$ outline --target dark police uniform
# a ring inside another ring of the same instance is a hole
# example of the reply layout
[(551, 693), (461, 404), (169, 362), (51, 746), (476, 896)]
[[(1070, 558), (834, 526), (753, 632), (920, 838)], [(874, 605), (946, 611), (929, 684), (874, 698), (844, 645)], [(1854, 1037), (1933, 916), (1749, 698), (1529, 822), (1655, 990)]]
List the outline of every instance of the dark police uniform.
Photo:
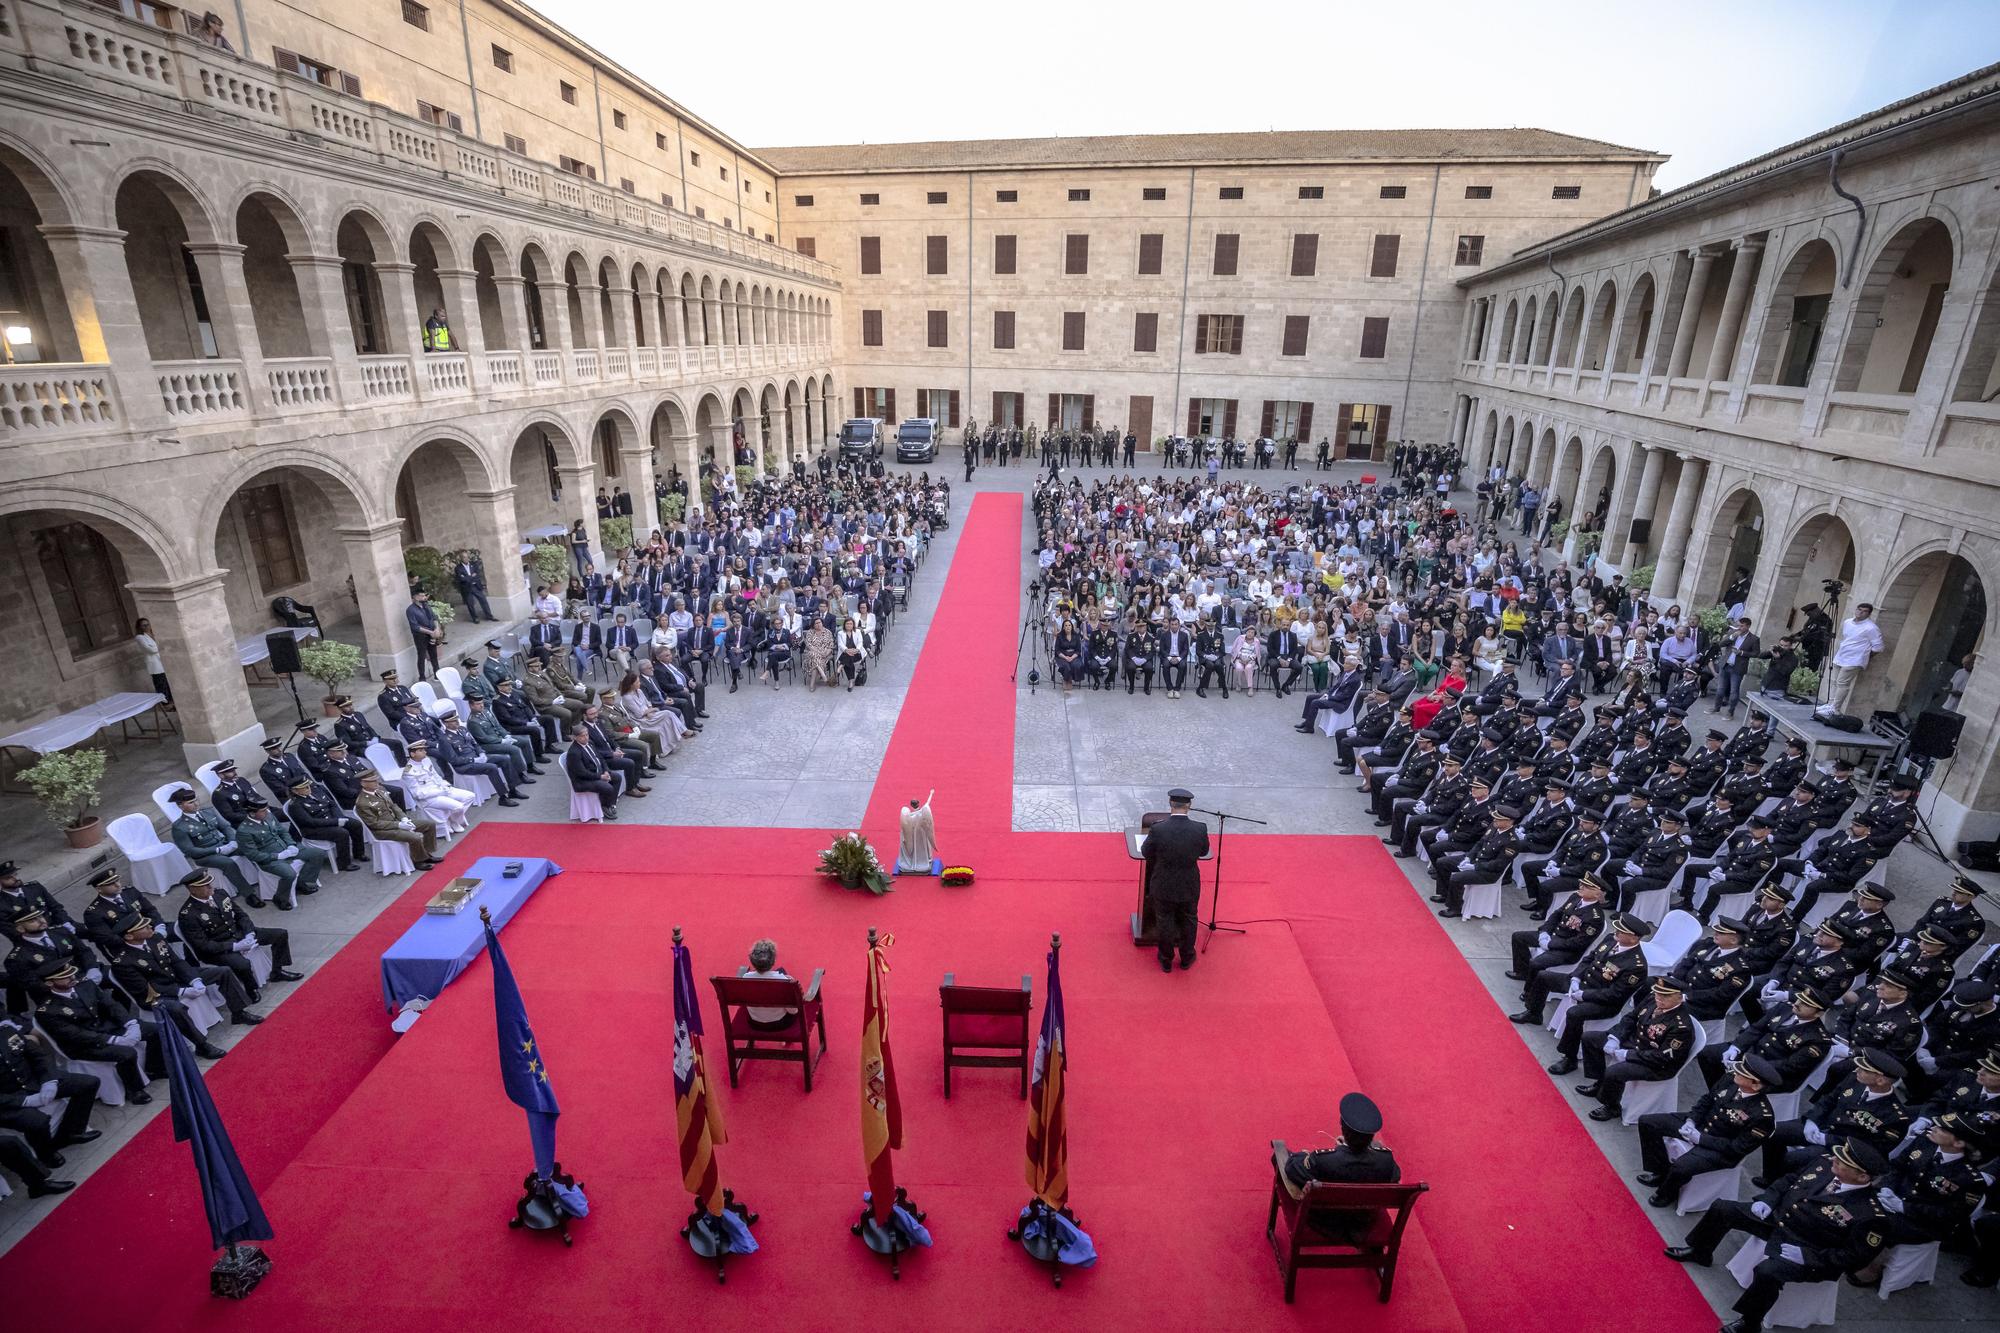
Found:
[[(1153, 903), (1158, 957), (1163, 970), (1170, 970), (1177, 949), (1183, 969), (1192, 966), (1195, 960), (1195, 930), (1200, 889), (1199, 859), (1210, 851), (1207, 824), (1177, 812), (1151, 826), (1144, 846), (1147, 892)], [(1168, 794), (1172, 802), (1192, 799), (1180, 788)]]

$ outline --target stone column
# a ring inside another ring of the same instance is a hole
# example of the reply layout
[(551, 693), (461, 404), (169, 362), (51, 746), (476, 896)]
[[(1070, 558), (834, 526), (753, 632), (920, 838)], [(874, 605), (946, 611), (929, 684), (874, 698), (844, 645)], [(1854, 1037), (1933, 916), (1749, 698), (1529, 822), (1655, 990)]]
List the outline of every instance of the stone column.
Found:
[(687, 482), (688, 492), (684, 519), (702, 511), (703, 507), (700, 484), (698, 437), (694, 432), (670, 437), (670, 447), (676, 460), (676, 465)]
[(485, 359), (486, 348), (482, 315), (478, 306), (477, 275), (475, 270), (438, 270), (438, 277), (444, 296), (446, 315), (451, 329), (453, 349), (466, 355), (471, 388), (476, 395), (490, 391), (491, 383)]
[(1751, 238), (1738, 242), (1735, 259), (1705, 371), (1705, 378), (1710, 381), (1729, 380), (1749, 294), (1764, 244), (1763, 239)]
[(557, 474), (565, 497), (573, 507), (576, 515), (584, 520), (589, 537), (589, 548), (599, 570), (606, 568), (603, 541), (594, 499), (598, 481), (594, 465), (558, 465)]
[(229, 647), (238, 637), (229, 615), (223, 571), (214, 570), (174, 584), (130, 584), (138, 614), (150, 619), (173, 692), (183, 751), (190, 770), (220, 757), (234, 758), (248, 771), (262, 760), (259, 744), (265, 733), (256, 716), (242, 670)]
[(802, 394), (801, 402), (795, 405), (787, 405), (785, 410), (788, 429), (788, 462), (802, 461), (808, 459), (807, 411)]
[(1667, 368), (1667, 379), (1685, 377), (1706, 286), (1715, 257), (1705, 250), (1697, 247), (1689, 252), (1692, 262), (1688, 283), (1677, 321)]
[[(414, 680), (415, 651), (404, 613), (410, 599), (408, 576), (403, 555), (403, 527), (400, 520), (392, 519), (376, 526), (334, 529), (346, 547), (363, 629), (370, 678), (394, 667), (408, 680)], [(449, 648), (440, 648), (440, 662), (448, 660)]]
[(330, 358), (333, 368), (332, 379), (336, 395), (344, 400), (360, 401), (358, 356), (342, 283), (342, 262), (338, 256), (288, 254), (302, 303), (306, 328), (315, 331), (319, 354)]
[(1638, 449), (1647, 456), (1640, 466), (1639, 475), (1634, 479), (1629, 470), (1625, 472), (1608, 514), (1599, 555), (1607, 564), (1621, 566), (1626, 558), (1631, 518), (1637, 505), (1629, 500), (1621, 500), (1621, 496), (1636, 498), (1638, 491), (1646, 486), (1649, 474), (1657, 495), (1658, 469), (1661, 464), (1656, 451), (1639, 444)]
[[(1657, 506), (1667, 452), (1659, 448), (1649, 446), (1645, 451), (1645, 456), (1631, 517), (1632, 523), (1651, 518)], [(1643, 546), (1628, 545), (1624, 556), (1638, 562), (1644, 551), (1656, 549), (1657, 541), (1651, 535)], [(1631, 525), (1627, 524), (1628, 535)]]
[(385, 348), (389, 353), (412, 354), (421, 349), (421, 329), (430, 312), (418, 308), (414, 280), (415, 265), (406, 262), (378, 261), (373, 265), (382, 292), (384, 309), (382, 314)]
[(255, 414), (270, 411), (271, 399), (264, 367), (260, 336), (254, 322), (254, 306), (243, 267), (245, 246), (225, 243), (188, 243), (185, 248), (194, 257), (208, 300), (212, 323), (222, 355), (234, 357), (242, 361), (245, 395)]
[[(606, 346), (599, 295), (600, 289), (592, 284), (579, 283), (575, 288), (581, 313), (582, 328), (571, 331), (574, 348), (602, 348)], [(566, 315), (568, 304), (566, 290), (563, 305)]]
[(119, 425), (151, 434), (166, 430), (168, 422), (124, 252), (123, 230), (68, 226), (44, 226), (39, 229), (49, 247), (60, 280), (61, 294), (78, 342), (80, 363), (105, 366), (118, 401)]
[(606, 347), (630, 349), (636, 346), (633, 321), (632, 289), (625, 287), (612, 287), (603, 290), (608, 294), (612, 317), (611, 327), (607, 332)]
[(1654, 591), (1657, 596), (1671, 602), (1682, 599), (1682, 581), (1691, 538), (1695, 509), (1706, 479), (1707, 467), (1705, 460), (1681, 453), (1681, 470), (1666, 525), (1656, 546), (1656, 574)]
[(531, 613), (531, 594), (522, 571), (520, 530), (514, 503), (515, 488), (510, 486), (488, 491), (468, 492), (464, 498), (466, 512), (472, 521), (476, 544), (482, 552), (486, 566), (489, 601), (501, 621), (525, 620)]
[(764, 429), (762, 413), (760, 408), (753, 404), (752, 410), (744, 418), (745, 443), (752, 453), (758, 476), (768, 475), (765, 460), (766, 433)]
[(653, 453), (650, 443), (642, 440), (629, 446), (620, 446), (619, 455), (633, 505), (632, 523), (635, 543), (642, 544), (655, 526), (658, 518)]
[(509, 344), (506, 349), (492, 350), (517, 350), (525, 356), (530, 348), (529, 324), (526, 294), (527, 281), (519, 276), (497, 275), (494, 280), (498, 290), (503, 339)]

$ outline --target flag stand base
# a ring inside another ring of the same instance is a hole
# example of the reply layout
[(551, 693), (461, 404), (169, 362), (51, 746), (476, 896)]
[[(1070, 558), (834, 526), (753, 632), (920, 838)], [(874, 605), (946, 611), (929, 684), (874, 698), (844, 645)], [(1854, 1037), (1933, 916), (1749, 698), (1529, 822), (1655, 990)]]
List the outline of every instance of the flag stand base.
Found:
[(1034, 1259), (1049, 1266), (1053, 1285), (1060, 1289), (1063, 1279), (1062, 1270), (1063, 1262), (1059, 1257), (1059, 1244), (1049, 1236), (1046, 1228), (1040, 1228), (1032, 1235), (1027, 1234), (1027, 1223), (1058, 1214), (1073, 1225), (1079, 1225), (1074, 1214), (1069, 1208), (1053, 1209), (1038, 1196), (1026, 1206), (1025, 1214), (1018, 1223), (1007, 1231), (1007, 1238), (1021, 1244), (1025, 1252)]
[(250, 1295), (272, 1268), (272, 1261), (262, 1249), (231, 1244), (211, 1268), (211, 1295), (240, 1301)]
[(554, 1186), (558, 1183), (570, 1188), (576, 1184), (574, 1177), (562, 1172), (558, 1162), (551, 1177), (545, 1180), (532, 1170), (524, 1180), (524, 1195), (516, 1204), (516, 1215), (507, 1223), (510, 1229), (527, 1229), (533, 1231), (556, 1231), (565, 1247), (573, 1245), (567, 1224), (569, 1216), (558, 1203)]
[[(716, 1217), (707, 1210), (704, 1203), (698, 1199), (679, 1235), (687, 1240), (692, 1251), (700, 1257), (715, 1259), (717, 1283), (726, 1282), (725, 1260), (731, 1251), (729, 1237), (721, 1228)], [(759, 1221), (759, 1215), (736, 1201), (732, 1190), (725, 1189), (723, 1193), (724, 1208), (741, 1219), (747, 1228)]]
[[(860, 1236), (871, 1250), (890, 1259), (892, 1279), (900, 1281), (899, 1254), (913, 1246), (911, 1239), (895, 1226), (878, 1223), (874, 1216), (872, 1203), (864, 1203), (859, 1218), (851, 1227), (852, 1234)], [(894, 1205), (908, 1210), (918, 1222), (925, 1221), (928, 1215), (910, 1200), (905, 1189), (898, 1186), (894, 1198)]]

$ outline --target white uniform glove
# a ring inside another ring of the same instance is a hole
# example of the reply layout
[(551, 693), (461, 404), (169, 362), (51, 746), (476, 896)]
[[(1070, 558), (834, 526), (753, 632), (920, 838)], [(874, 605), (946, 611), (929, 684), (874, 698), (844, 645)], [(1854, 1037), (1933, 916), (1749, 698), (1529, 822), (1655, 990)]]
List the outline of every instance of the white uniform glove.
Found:
[(1737, 1046), (1732, 1045), (1724, 1049), (1723, 1056), (1723, 1063), (1727, 1064), (1736, 1062), (1740, 1058), (1741, 1052)]
[(1546, 950), (1551, 942), (1551, 935), (1547, 932), (1540, 932), (1537, 936), (1537, 940), (1538, 948)]
[(84, 971), (85, 978), (95, 983), (101, 983), (104, 979), (103, 971), (99, 968), (94, 966)]
[(1794, 1244), (1780, 1244), (1779, 1251), (1779, 1257), (1783, 1260), (1795, 1264), (1802, 1265), (1804, 1256), (1800, 1247)]
[(1826, 1134), (1814, 1121), (1808, 1120), (1803, 1123), (1801, 1133), (1808, 1143), (1818, 1146), (1823, 1146), (1826, 1141)]
[(163, 921), (155, 924), (153, 930), (154, 935), (160, 937), (165, 937), (167, 934), (167, 928)]
[(1935, 1058), (1926, 1047), (1919, 1047), (1915, 1053), (1915, 1058), (1922, 1069), (1928, 1074), (1935, 1074), (1937, 1070), (1937, 1064)]
[(226, 843), (219, 849), (222, 854), (227, 855), (232, 854), (236, 851), (238, 844), (233, 840)]
[(1768, 1220), (1772, 1213), (1770, 1205), (1760, 1200), (1751, 1203), (1751, 1213), (1760, 1220)]
[(1622, 869), (1622, 873), (1629, 876), (1637, 876), (1642, 874), (1643, 868), (1636, 862), (1629, 860), (1624, 863)]
[(299, 858), (299, 849), (295, 846), (287, 846), (279, 855), (280, 859), (287, 860), (295, 860)]
[(414, 826), (413, 822), (406, 818), (398, 820), (398, 827), (403, 830), (414, 830)]
[(1912, 1138), (1919, 1137), (1925, 1134), (1933, 1122), (1930, 1117), (1924, 1116), (1914, 1120), (1910, 1128), (1910, 1134)]
[(197, 980), (197, 982), (181, 988), (178, 993), (180, 998), (184, 1000), (196, 998), (201, 995), (200, 984)]
[(1691, 1144), (1698, 1144), (1700, 1137), (1699, 1130), (1694, 1121), (1690, 1119), (1684, 1121), (1678, 1131), (1680, 1138)]
[(1904, 1213), (1905, 1207), (1904, 1203), (1894, 1191), (1886, 1187), (1878, 1191), (1877, 1198), (1884, 1208), (1894, 1214), (1900, 1215)]
[(1582, 987), (1580, 979), (1572, 978), (1570, 982), (1567, 994), (1572, 997), (1576, 997), (1580, 996)]
[(47, 1105), (53, 1100), (53, 1095), (47, 1090), (50, 1085), (44, 1085), (43, 1089), (24, 1097), (22, 1104), (25, 1109), (38, 1109)]
[(1608, 1058), (1615, 1059), (1621, 1051), (1616, 1038), (1617, 1037), (1607, 1036), (1603, 1043), (1602, 1048)]
[(243, 937), (231, 946), (234, 953), (248, 953), (257, 947), (258, 942), (254, 934)]

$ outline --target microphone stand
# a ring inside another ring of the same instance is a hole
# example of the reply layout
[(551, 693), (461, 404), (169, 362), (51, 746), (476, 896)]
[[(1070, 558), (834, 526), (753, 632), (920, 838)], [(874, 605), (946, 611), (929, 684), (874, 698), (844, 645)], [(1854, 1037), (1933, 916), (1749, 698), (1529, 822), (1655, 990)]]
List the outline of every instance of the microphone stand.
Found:
[(1228, 819), (1235, 818), (1238, 822), (1267, 827), (1268, 822), (1217, 810), (1189, 807), (1191, 811), (1211, 815), (1218, 820), (1215, 869), (1212, 888), (1210, 918), (1201, 924), (1210, 933), (1200, 946), (1204, 954), (1216, 931), (1228, 931), (1232, 933), (1247, 933), (1242, 927), (1220, 923), (1218, 919), (1220, 890), (1222, 881), (1222, 857)]

